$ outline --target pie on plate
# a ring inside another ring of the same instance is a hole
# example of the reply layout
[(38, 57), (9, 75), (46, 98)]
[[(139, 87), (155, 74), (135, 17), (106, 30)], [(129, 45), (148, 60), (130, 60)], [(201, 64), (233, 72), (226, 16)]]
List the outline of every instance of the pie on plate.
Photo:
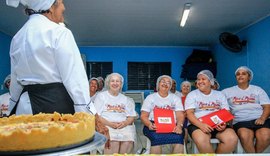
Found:
[(90, 139), (94, 137), (95, 131), (95, 117), (89, 113), (78, 112), (73, 115), (69, 114), (64, 114), (60, 115), (59, 113), (47, 114), (42, 113), (35, 115), (23, 115), (0, 118), (0, 152), (7, 151), (26, 151), (47, 149), (52, 148), (56, 148), (80, 143)]

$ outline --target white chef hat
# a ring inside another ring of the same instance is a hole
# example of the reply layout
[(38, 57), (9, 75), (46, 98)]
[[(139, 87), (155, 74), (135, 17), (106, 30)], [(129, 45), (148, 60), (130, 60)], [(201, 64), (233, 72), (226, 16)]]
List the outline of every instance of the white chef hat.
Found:
[(19, 3), (20, 3), (28, 8), (38, 12), (39, 11), (43, 10), (47, 10), (50, 9), (50, 8), (56, 0), (6, 0), (6, 4), (9, 6), (16, 7), (18, 7)]
[(197, 75), (197, 79), (199, 75), (203, 75), (207, 77), (209, 80), (212, 86), (213, 84), (214, 86), (214, 77), (211, 71), (209, 70), (204, 70), (200, 71)]
[(235, 76), (239, 70), (243, 70), (247, 72), (250, 76), (250, 82), (253, 78), (253, 74), (254, 75), (252, 70), (246, 66), (241, 66), (238, 68), (237, 69), (235, 72)]

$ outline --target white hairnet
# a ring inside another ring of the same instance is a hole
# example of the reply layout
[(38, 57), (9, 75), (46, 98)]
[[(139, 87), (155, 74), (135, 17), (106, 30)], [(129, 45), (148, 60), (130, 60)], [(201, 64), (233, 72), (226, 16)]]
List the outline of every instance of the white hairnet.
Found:
[(96, 78), (99, 80), (100, 81), (104, 81), (104, 80), (101, 76)]
[(235, 72), (235, 76), (239, 70), (245, 70), (250, 76), (250, 82), (253, 78), (253, 71), (249, 68), (246, 66), (241, 66), (238, 68), (237, 69)]
[(5, 84), (9, 81), (11, 80), (11, 75), (10, 74), (5, 78), (4, 83)]
[(98, 86), (99, 86), (98, 79), (95, 77), (93, 77), (89, 79), (89, 84), (92, 80), (96, 80)]
[(163, 77), (164, 79), (165, 77), (170, 79), (170, 85), (171, 83), (169, 90), (171, 89), (172, 85), (172, 78), (170, 76), (166, 75), (161, 75), (163, 76), (158, 77), (156, 84), (156, 90), (159, 91), (159, 83)]
[(89, 83), (91, 80), (96, 80), (98, 83), (98, 79), (95, 77), (93, 77), (89, 79)]
[(197, 75), (197, 79), (199, 75), (203, 75), (207, 77), (209, 80), (212, 86), (213, 84), (214, 86), (214, 77), (211, 71), (207, 70), (204, 70), (200, 71)]
[(107, 76), (105, 79), (105, 87), (107, 90), (111, 90), (110, 89), (109, 83), (113, 75), (114, 76), (118, 76), (120, 79), (122, 84), (120, 89), (119, 92), (122, 92), (123, 84), (124, 84), (124, 80), (123, 76), (118, 73), (112, 73), (108, 75)]
[(46, 10), (50, 9), (50, 8), (56, 0), (6, 0), (6, 4), (9, 6), (16, 7), (18, 7), (19, 3), (20, 3), (30, 9), (34, 9), (32, 10), (37, 11)]
[(184, 81), (181, 83), (181, 88), (182, 88), (184, 84), (185, 86), (185, 84), (189, 86), (189, 88), (190, 86), (189, 91), (191, 91), (191, 83), (188, 81)]

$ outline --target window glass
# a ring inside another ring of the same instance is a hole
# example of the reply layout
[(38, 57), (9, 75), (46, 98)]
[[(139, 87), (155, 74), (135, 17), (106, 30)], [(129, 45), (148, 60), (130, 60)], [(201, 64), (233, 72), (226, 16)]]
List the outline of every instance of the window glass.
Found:
[(127, 85), (128, 90), (154, 90), (156, 83), (157, 78), (162, 75), (171, 75), (171, 63), (169, 62), (128, 62), (128, 87)]

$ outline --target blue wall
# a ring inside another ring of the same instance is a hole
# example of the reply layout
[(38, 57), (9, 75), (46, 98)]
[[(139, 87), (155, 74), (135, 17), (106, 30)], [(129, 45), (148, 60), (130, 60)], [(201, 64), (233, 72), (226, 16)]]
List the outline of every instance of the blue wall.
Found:
[(0, 59), (1, 57), (0, 66), (1, 71), (0, 74), (0, 85), (1, 83), (0, 94), (1, 94), (8, 91), (2, 86), (2, 85), (5, 78), (9, 73), (10, 75), (10, 62), (9, 51), (10, 47), (11, 37), (6, 35), (1, 32), (0, 33)]
[[(104, 61), (113, 62), (113, 72), (117, 72), (124, 76), (125, 81), (123, 89), (125, 91), (127, 88), (125, 84), (127, 84), (127, 72), (128, 74), (127, 68), (128, 62), (172, 62), (172, 76), (177, 82), (179, 84), (183, 81), (179, 78), (182, 70), (182, 66), (185, 62), (186, 58), (192, 53), (193, 48), (202, 49), (207, 49), (204, 47), (80, 47), (81, 53), (85, 54), (87, 61), (100, 62)], [(180, 89), (178, 84), (177, 88)]]
[(236, 69), (240, 66), (245, 65), (249, 67), (253, 70), (254, 74), (254, 78), (251, 83), (252, 84), (261, 86), (270, 96), (270, 84), (269, 86), (270, 78), (270, 34), (270, 16), (261, 21), (243, 30), (237, 34), (241, 40), (247, 40), (247, 46), (239, 53), (234, 53), (230, 52), (224, 48), (219, 44), (214, 47), (213, 49), (216, 59), (218, 63), (218, 71), (217, 78), (220, 82), (221, 88), (226, 88), (236, 84), (234, 73)]
[[(217, 62), (217, 78), (221, 86), (221, 89), (229, 87), (236, 84), (234, 74), (235, 69), (242, 65), (247, 65), (254, 71), (254, 78), (251, 84), (260, 85), (270, 96), (270, 87), (269, 83), (270, 77), (270, 69), (269, 71), (270, 63), (269, 59), (270, 57), (270, 17), (268, 17), (263, 20), (243, 30), (237, 34), (242, 40), (244, 39), (248, 41), (248, 43), (241, 53), (233, 53), (228, 51), (219, 44), (217, 44), (211, 48)], [(88, 61), (96, 61), (98, 62), (109, 61), (113, 62), (113, 71), (118, 72), (124, 76), (126, 84), (127, 80), (127, 64), (129, 61), (148, 62), (165, 62), (172, 61), (172, 77), (177, 80), (178, 85), (181, 81), (180, 76), (183, 64), (194, 48), (199, 49), (208, 49), (205, 47), (80, 47), (80, 51), (86, 55)], [(0, 75), (0, 83), (1, 85), (6, 75), (10, 73), (10, 68), (9, 49), (11, 37), (0, 32), (0, 56), (1, 58), (0, 65), (1, 70)], [(0, 89), (0, 93), (7, 91)], [(123, 90), (127, 90), (125, 85)], [(179, 90), (179, 84), (177, 89)]]

